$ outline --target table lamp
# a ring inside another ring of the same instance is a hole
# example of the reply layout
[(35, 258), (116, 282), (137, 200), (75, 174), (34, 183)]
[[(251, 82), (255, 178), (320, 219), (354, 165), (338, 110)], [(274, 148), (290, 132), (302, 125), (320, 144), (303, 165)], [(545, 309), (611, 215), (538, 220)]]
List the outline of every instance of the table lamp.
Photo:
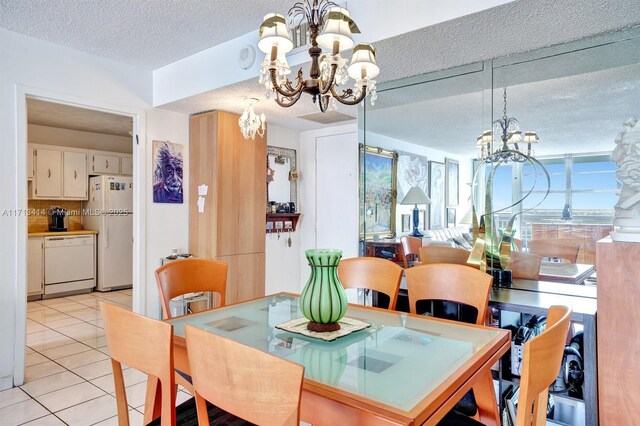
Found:
[(418, 204), (431, 204), (431, 200), (420, 187), (412, 187), (407, 193), (403, 199), (400, 204), (403, 205), (409, 205), (414, 204), (415, 206), (413, 210), (413, 232), (410, 236), (421, 238), (423, 237), (423, 234), (419, 232), (418, 228), (419, 224), (419, 217)]

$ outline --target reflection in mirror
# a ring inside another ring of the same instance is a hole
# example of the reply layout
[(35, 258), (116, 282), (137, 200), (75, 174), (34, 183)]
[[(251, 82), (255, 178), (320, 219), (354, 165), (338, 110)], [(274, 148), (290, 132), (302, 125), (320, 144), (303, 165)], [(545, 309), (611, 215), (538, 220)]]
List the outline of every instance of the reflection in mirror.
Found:
[(269, 203), (273, 202), (279, 204), (293, 202), (297, 209), (297, 180), (298, 176), (297, 165), (297, 157), (296, 150), (292, 149), (271, 146), (267, 146), (267, 199)]

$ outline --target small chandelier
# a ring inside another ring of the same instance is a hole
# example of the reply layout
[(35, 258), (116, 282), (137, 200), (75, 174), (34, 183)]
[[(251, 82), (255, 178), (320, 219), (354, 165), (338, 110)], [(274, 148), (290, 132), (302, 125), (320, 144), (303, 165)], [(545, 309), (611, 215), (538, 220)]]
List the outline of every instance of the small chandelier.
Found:
[(254, 112), (253, 105), (258, 102), (258, 99), (252, 98), (246, 98), (247, 105), (248, 104), (238, 121), (242, 133), (245, 139), (250, 139), (254, 140), (257, 133), (259, 137), (263, 137), (266, 129), (266, 118), (264, 113), (258, 115)]
[[(329, 0), (303, 0), (294, 4), (288, 13), (288, 19), (278, 14), (267, 14), (260, 28), (260, 39), (257, 47), (266, 54), (265, 59), (261, 66), (259, 83), (265, 86), (267, 99), (273, 95), (276, 102), (283, 107), (289, 107), (295, 104), (304, 92), (309, 93), (322, 112), (338, 107), (336, 101), (346, 105), (357, 105), (370, 93), (372, 106), (377, 98), (375, 77), (380, 73), (375, 61), (376, 51), (370, 44), (359, 44), (353, 47), (352, 34), (360, 32), (354, 21), (350, 18), (348, 10)], [(298, 71), (295, 85), (287, 77), (291, 72), (285, 55), (293, 49), (293, 42), (289, 33), (306, 21), (311, 45), (308, 51), (312, 61), (308, 79), (304, 79), (302, 69)], [(340, 50), (353, 48), (351, 63), (347, 66), (348, 60), (340, 55)], [(349, 80), (349, 76), (355, 80), (355, 88), (342, 88)], [(323, 47), (330, 52), (323, 53)]]
[[(539, 142), (539, 138), (536, 132), (532, 131), (521, 132), (519, 128), (519, 123), (516, 118), (507, 116), (507, 91), (505, 86), (503, 96), (504, 101), (503, 118), (493, 121), (493, 130), (484, 131), (477, 139), (476, 145), (480, 150), (478, 158), (488, 163), (497, 162), (505, 162), (509, 161), (522, 162), (526, 161), (526, 156), (533, 156), (534, 152), (531, 145)], [(496, 140), (500, 140), (500, 145), (494, 148)]]

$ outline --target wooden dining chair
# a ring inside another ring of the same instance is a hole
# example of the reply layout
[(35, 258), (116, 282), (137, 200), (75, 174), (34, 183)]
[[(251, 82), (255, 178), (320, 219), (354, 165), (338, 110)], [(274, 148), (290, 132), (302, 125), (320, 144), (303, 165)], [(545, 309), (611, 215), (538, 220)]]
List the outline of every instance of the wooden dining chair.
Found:
[[(570, 307), (554, 305), (549, 308), (545, 331), (524, 344), (521, 374), (516, 417), (516, 426), (546, 426), (546, 418), (548, 394), (548, 389), (556, 380), (563, 356), (568, 331), (570, 326), (572, 309)], [(451, 411), (439, 424), (439, 426), (474, 426), (483, 424)]]
[(219, 294), (219, 306), (225, 306), (227, 271), (227, 264), (216, 260), (200, 258), (189, 258), (182, 260), (176, 261), (165, 264), (156, 270), (155, 274), (162, 305), (163, 319), (168, 319), (172, 318), (170, 307), (170, 300), (189, 293), (210, 292)]
[[(417, 314), (417, 303), (422, 300), (435, 301), (448, 301), (472, 307), (476, 311), (475, 324), (484, 325), (488, 308), (489, 294), (493, 279), (491, 275), (469, 266), (447, 263), (440, 263), (436, 264), (425, 264), (406, 270), (407, 288), (411, 314)], [(481, 419), (488, 418), (500, 424), (496, 396), (494, 391), (491, 373), (489, 371), (479, 379), (472, 392), (468, 392), (454, 409), (469, 416), (479, 415)]]
[(515, 278), (535, 280), (539, 280), (540, 265), (543, 258), (535, 254), (516, 251), (512, 251), (510, 257), (509, 268), (512, 272), (512, 277)]
[(578, 254), (580, 247), (580, 242), (573, 239), (544, 239), (530, 240), (528, 243), (528, 248), (529, 252), (543, 257), (556, 258), (564, 259), (570, 263), (576, 263)]
[(437, 246), (431, 245), (420, 248), (420, 259), (423, 264), (445, 263), (471, 266), (473, 265), (467, 265), (467, 261), (471, 252), (464, 249), (444, 246)]
[[(122, 370), (122, 364), (135, 368), (149, 375), (159, 379), (161, 391), (161, 426), (176, 426), (175, 400), (176, 396), (175, 391), (173, 349), (173, 325), (142, 316), (104, 302), (100, 302), (105, 334), (112, 364), (117, 406), (118, 422), (120, 426), (129, 426), (129, 412)], [(150, 398), (155, 399), (155, 390), (150, 393), (148, 388), (146, 408), (150, 407)], [(151, 420), (152, 415), (145, 410), (145, 424)]]
[(356, 289), (369, 289), (386, 295), (389, 299), (388, 309), (395, 310), (398, 293), (400, 286), (403, 270), (404, 269), (391, 261), (385, 259), (370, 257), (359, 257), (341, 260), (338, 266), (338, 276), (345, 289), (351, 288)]
[(300, 402), (304, 370), (303, 366), (233, 341), (224, 337), (186, 324), (185, 330), (188, 357), (193, 380), (199, 426), (210, 426), (206, 408), (207, 401), (249, 422), (261, 425), (299, 425)]
[(423, 243), (421, 238), (407, 236), (400, 237), (402, 249), (402, 256), (404, 264), (404, 268), (407, 268), (415, 262), (420, 262), (420, 255), (419, 250)]

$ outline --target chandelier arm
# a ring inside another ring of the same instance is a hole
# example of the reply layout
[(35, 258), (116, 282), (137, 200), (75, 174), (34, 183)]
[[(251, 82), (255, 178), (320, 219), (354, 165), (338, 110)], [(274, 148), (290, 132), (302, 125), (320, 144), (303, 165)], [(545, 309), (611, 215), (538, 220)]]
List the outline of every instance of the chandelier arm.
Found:
[(335, 77), (337, 69), (337, 64), (332, 64), (331, 67), (331, 73), (329, 79), (326, 84), (326, 87), (324, 84), (322, 80), (323, 79), (318, 79), (318, 80), (320, 95), (324, 95), (328, 93), (334, 85)]
[[(335, 86), (331, 86), (331, 92), (334, 98), (341, 103), (345, 105), (351, 106), (356, 105), (362, 101), (366, 97), (367, 93), (367, 86), (363, 85), (360, 95), (358, 97), (354, 97), (352, 89), (348, 89), (343, 91), (343, 95), (339, 95), (335, 90)], [(353, 96), (354, 100), (348, 100)]]
[(328, 110), (330, 97), (328, 96), (320, 96), (319, 98), (319, 102), (318, 102), (320, 109), (322, 113), (326, 112)]
[(300, 69), (298, 73), (297, 79), (298, 83), (295, 89), (291, 91), (287, 90), (277, 83), (276, 69), (273, 68), (268, 71), (270, 71), (271, 81), (274, 88), (278, 93), (285, 97), (294, 97), (299, 94), (303, 92), (304, 86), (304, 81), (302, 78), (302, 70)]
[[(275, 99), (276, 103), (282, 107), (288, 108), (295, 104), (299, 99), (301, 95), (303, 92), (301, 91), (296, 94), (292, 96), (284, 96), (280, 97), (277, 93), (274, 99)], [(289, 102), (285, 102), (285, 98), (289, 100)]]

